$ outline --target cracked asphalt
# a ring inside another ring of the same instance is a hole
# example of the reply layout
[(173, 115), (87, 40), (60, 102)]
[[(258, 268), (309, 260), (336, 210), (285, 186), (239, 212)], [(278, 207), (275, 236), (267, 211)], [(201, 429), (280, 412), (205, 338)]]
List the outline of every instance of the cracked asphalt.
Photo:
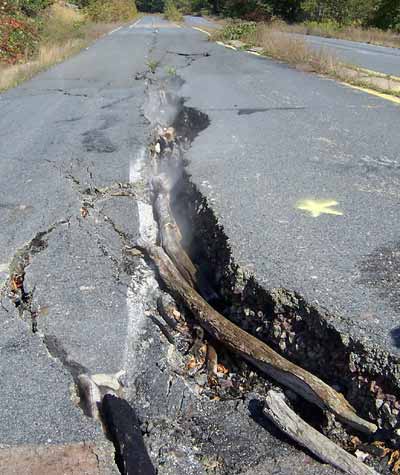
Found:
[[(49, 354), (42, 336), (54, 336), (71, 359), (94, 373), (114, 373), (125, 369), (125, 393), (143, 422), (150, 455), (162, 474), (238, 473), (311, 474), (336, 473), (297, 449), (251, 411), (253, 394), (229, 403), (205, 401), (176, 373), (175, 351), (144, 313), (154, 307), (158, 290), (152, 271), (143, 260), (126, 260), (126, 246), (142, 234), (140, 212), (148, 204), (140, 173), (132, 182), (132, 167), (138, 164), (149, 141), (150, 127), (143, 114), (146, 84), (142, 77), (153, 60), (158, 62), (158, 74), (171, 74), (172, 67), (185, 81), (180, 92), (188, 105), (207, 113), (212, 123), (196, 140), (189, 153), (191, 179), (208, 199), (228, 235), (235, 259), (269, 288), (282, 287), (300, 292), (309, 302), (317, 302), (339, 317), (339, 324), (396, 353), (398, 344), (393, 333), (398, 324), (398, 222), (397, 218), (398, 193), (397, 118), (400, 110), (394, 105), (337, 84), (245, 53), (231, 51), (207, 41), (203, 34), (152, 16), (104, 37), (82, 53), (0, 96), (0, 243), (0, 279), (5, 283), (13, 257), (40, 232), (47, 232), (44, 249), (29, 256), (25, 270), (25, 284), (39, 313), (37, 334), (32, 334), (29, 319), (21, 319), (8, 297), (2, 294), (0, 349), (0, 362), (2, 422), (0, 429), (0, 445), (50, 444), (104, 439), (100, 425), (84, 416), (73, 400), (73, 378), (67, 367)], [(337, 200), (343, 216), (325, 215), (315, 218), (296, 208), (296, 201), (308, 197)], [(109, 473), (116, 469), (110, 460)]]

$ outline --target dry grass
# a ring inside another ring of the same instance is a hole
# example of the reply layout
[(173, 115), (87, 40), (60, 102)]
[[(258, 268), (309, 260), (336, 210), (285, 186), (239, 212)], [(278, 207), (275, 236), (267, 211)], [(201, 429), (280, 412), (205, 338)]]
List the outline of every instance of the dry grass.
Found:
[(262, 47), (264, 54), (288, 63), (300, 69), (326, 74), (335, 75), (340, 68), (340, 63), (335, 55), (323, 49), (316, 49), (311, 46), (304, 40), (298, 38), (294, 38), (287, 34), (276, 30), (265, 24), (259, 24), (254, 32), (242, 39), (247, 43)]
[(362, 42), (379, 45), (400, 48), (400, 35), (392, 31), (386, 31), (375, 28), (363, 28), (355, 26), (346, 26), (340, 27), (333, 22), (327, 23), (322, 23), (312, 22), (289, 25), (282, 21), (275, 21), (270, 24), (271, 28), (278, 31), (308, 35), (312, 35), (330, 38), (335, 38), (359, 42)]
[(263, 48), (263, 54), (290, 64), (301, 70), (322, 74), (346, 83), (375, 90), (375, 91), (398, 96), (400, 95), (400, 82), (398, 78), (382, 74), (370, 72), (342, 63), (332, 52), (325, 49), (314, 48), (301, 38), (296, 38), (284, 32), (278, 31), (269, 25), (261, 24), (256, 27), (255, 32), (242, 39), (247, 43), (255, 45)]
[[(23, 64), (7, 65), (0, 65), (0, 92), (8, 89), (32, 77), (39, 72), (46, 69), (55, 64), (63, 61), (73, 55), (93, 41), (122, 23), (97, 23), (90, 21), (77, 9), (66, 6), (63, 2), (53, 4), (48, 8), (43, 17), (43, 27), (41, 33), (41, 41), (36, 54), (33, 58), (27, 59)], [(114, 4), (119, 6), (118, 1)]]
[(64, 5), (59, 3), (55, 3), (50, 7), (49, 12), (49, 16), (56, 22), (67, 24), (72, 24), (76, 22), (84, 22), (84, 15), (77, 9), (69, 8)]
[(92, 23), (81, 26), (78, 38), (74, 38), (66, 39), (57, 43), (52, 43), (49, 38), (40, 46), (36, 57), (32, 60), (22, 64), (12, 65), (0, 65), (0, 91), (4, 91), (19, 84), (24, 81), (31, 78), (37, 73), (46, 69), (53, 65), (63, 61), (76, 53), (96, 39), (115, 28), (116, 24), (98, 24)]

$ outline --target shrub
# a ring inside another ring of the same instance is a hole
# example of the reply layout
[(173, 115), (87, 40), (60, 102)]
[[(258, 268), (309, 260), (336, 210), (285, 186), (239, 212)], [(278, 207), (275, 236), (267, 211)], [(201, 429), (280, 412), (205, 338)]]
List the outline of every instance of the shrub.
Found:
[(98, 22), (109, 22), (122, 21), (131, 19), (137, 15), (137, 8), (134, 0), (91, 0), (85, 11), (88, 17), (92, 20)]
[(182, 14), (177, 7), (174, 1), (175, 0), (165, 0), (164, 10), (164, 14), (165, 18), (171, 21), (181, 21), (183, 17), (182, 18)]
[(0, 60), (11, 64), (16, 63), (30, 56), (36, 50), (39, 40), (39, 32), (36, 24), (28, 19), (18, 19), (14, 17), (6, 15), (0, 18)]
[(35, 17), (39, 15), (43, 10), (52, 4), (55, 0), (7, 0), (9, 1), (0, 2), (4, 4), (6, 8), (20, 11), (24, 14), (28, 16)]
[(44, 42), (59, 43), (72, 39), (82, 37), (83, 33), (81, 29), (85, 19), (83, 14), (79, 10), (67, 7), (57, 3), (51, 6), (44, 14), (42, 20), (41, 35)]
[(232, 22), (225, 26), (221, 33), (221, 37), (226, 41), (233, 40), (239, 40), (246, 36), (250, 35), (256, 31), (256, 22), (241, 22), (236, 21)]

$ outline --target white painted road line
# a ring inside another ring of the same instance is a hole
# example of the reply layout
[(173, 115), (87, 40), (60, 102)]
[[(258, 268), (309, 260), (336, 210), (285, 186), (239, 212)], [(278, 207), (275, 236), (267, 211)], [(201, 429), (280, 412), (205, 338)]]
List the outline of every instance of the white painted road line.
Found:
[(117, 28), (108, 33), (108, 35), (110, 35), (122, 29), (122, 26), (121, 26)]
[(201, 32), (209, 36), (210, 38), (211, 36), (212, 35), (208, 32), (200, 28), (196, 27), (192, 27), (192, 28)]
[(257, 56), (265, 56), (260, 53), (254, 51), (248, 50), (246, 50), (247, 53)]
[(139, 24), (142, 19), (141, 17), (139, 20), (138, 20), (133, 24), (129, 26), (129, 29), (131, 29), (135, 27)]
[(218, 41), (215, 43), (221, 46), (225, 46), (223, 47), (230, 49), (237, 51), (237, 48), (231, 45), (229, 45), (220, 41)]

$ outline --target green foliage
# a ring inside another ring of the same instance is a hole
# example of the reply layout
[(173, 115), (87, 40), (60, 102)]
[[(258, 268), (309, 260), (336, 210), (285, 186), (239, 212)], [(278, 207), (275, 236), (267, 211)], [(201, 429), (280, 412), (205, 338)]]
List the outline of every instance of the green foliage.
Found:
[(224, 28), (220, 34), (223, 40), (227, 41), (234, 40), (240, 40), (256, 31), (256, 22), (244, 22), (240, 21), (240, 22), (235, 21), (230, 23), (226, 26)]
[(137, 14), (137, 8), (134, 0), (91, 0), (87, 7), (85, 9), (86, 14), (92, 21), (99, 22), (111, 22), (128, 20), (134, 18)]
[(397, 0), (382, 0), (379, 5), (372, 20), (373, 25), (383, 29), (392, 29), (400, 32), (400, 2)]
[(181, 21), (183, 17), (182, 18), (182, 14), (179, 10), (174, 0), (165, 0), (164, 11), (164, 17), (171, 21)]
[(35, 17), (39, 15), (44, 9), (51, 5), (55, 1), (51, 0), (12, 0), (11, 3), (14, 3), (19, 9), (24, 14), (31, 17)]
[(152, 13), (157, 12), (162, 12), (164, 9), (164, 0), (137, 0), (136, 2), (137, 6), (140, 11)]
[(30, 19), (21, 17), (17, 19), (11, 16), (4, 15), (0, 19), (0, 60), (9, 63), (16, 63), (30, 56), (35, 50), (39, 41), (39, 33), (37, 24)]
[(332, 21), (336, 22), (342, 25), (357, 23), (362, 24), (366, 23), (374, 12), (378, 0), (362, 0), (361, 2), (358, 0), (305, 0), (301, 5), (303, 11), (309, 20), (321, 22)]
[(154, 74), (156, 71), (158, 67), (160, 62), (158, 60), (150, 59), (147, 63), (148, 69), (149, 67), (150, 72)]
[(176, 76), (177, 72), (175, 67), (171, 66), (167, 66), (165, 69), (167, 75), (172, 76)]

